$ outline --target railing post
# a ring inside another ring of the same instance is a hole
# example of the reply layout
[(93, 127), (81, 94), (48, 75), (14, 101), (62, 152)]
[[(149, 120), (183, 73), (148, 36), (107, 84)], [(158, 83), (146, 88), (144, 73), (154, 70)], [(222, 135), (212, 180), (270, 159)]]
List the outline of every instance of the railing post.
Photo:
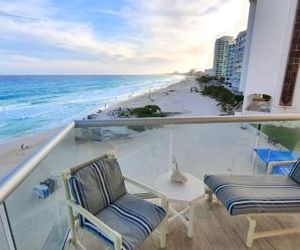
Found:
[(6, 207), (5, 202), (3, 202), (0, 206), (0, 217), (3, 224), (4, 231), (6, 239), (8, 245), (10, 250), (17, 250), (17, 249), (14, 237), (11, 226)]

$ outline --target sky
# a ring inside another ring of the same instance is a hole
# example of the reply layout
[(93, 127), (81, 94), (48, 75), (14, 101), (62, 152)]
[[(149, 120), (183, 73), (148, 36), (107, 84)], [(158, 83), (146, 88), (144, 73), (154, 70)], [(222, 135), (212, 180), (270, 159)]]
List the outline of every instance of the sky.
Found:
[(249, 5), (249, 0), (70, 0), (0, 0), (0, 74), (142, 74), (163, 73), (176, 71), (185, 72), (192, 68), (202, 70), (212, 67), (214, 43), (215, 39), (223, 35), (229, 35), (236, 36), (238, 32), (246, 29)]

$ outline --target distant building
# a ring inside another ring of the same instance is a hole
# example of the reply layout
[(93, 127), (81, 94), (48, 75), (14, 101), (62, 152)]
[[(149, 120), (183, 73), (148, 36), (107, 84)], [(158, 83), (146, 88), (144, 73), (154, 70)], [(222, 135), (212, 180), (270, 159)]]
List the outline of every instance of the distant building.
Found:
[(229, 45), (227, 55), (226, 68), (225, 77), (224, 75), (226, 84), (227, 83), (231, 83), (230, 82), (232, 75), (234, 65), (235, 61), (235, 53), (236, 47), (235, 43), (233, 43)]
[(225, 83), (229, 84), (231, 90), (239, 92), (239, 86), (240, 82), (243, 63), (244, 54), (246, 41), (246, 36), (247, 32), (242, 30), (234, 40), (233, 37), (222, 37), (216, 40), (215, 46), (214, 57), (214, 67), (213, 74), (219, 78), (224, 77)]
[(211, 69), (206, 69), (205, 68), (204, 75), (207, 75), (212, 76), (213, 74), (213, 68), (209, 68)]
[(240, 84), (242, 71), (243, 65), (244, 53), (246, 44), (247, 36), (247, 32), (245, 31), (241, 31), (237, 36), (235, 40), (234, 48), (233, 49), (233, 55), (228, 55), (232, 57), (230, 61), (231, 64), (230, 69), (230, 73), (228, 73), (229, 80), (228, 80), (231, 84), (232, 88), (237, 91), (239, 90), (239, 86)]
[(223, 36), (215, 41), (214, 56), (213, 75), (219, 78), (223, 77), (226, 78), (227, 58), (229, 47), (229, 45), (234, 43), (233, 37), (229, 36)]
[(300, 5), (298, 0), (263, 0), (265, 1), (250, 0), (250, 6), (247, 31), (248, 38), (246, 44), (240, 88), (244, 93), (245, 98), (243, 108), (243, 113), (260, 112), (283, 113), (300, 113), (300, 77), (298, 73), (300, 62)]

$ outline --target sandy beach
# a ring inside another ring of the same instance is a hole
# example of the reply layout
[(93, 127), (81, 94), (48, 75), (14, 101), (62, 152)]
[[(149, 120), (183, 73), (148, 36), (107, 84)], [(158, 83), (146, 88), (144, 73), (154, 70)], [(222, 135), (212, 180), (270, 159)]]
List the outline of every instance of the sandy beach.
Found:
[[(199, 87), (194, 77), (186, 77), (186, 79), (180, 82), (161, 89), (153, 90), (149, 92), (135, 96), (129, 96), (127, 100), (115, 103), (103, 110), (103, 112), (94, 114), (94, 118), (99, 119), (118, 119), (109, 114), (111, 111), (117, 108), (130, 108), (139, 107), (151, 104), (151, 105), (155, 104), (161, 107), (162, 111), (176, 114), (178, 116), (194, 116), (217, 115), (220, 113), (219, 108), (214, 100), (210, 98), (194, 92), (190, 92), (190, 87)], [(55, 135), (62, 128), (57, 128), (48, 131), (20, 138), (4, 144), (0, 144), (0, 177), (17, 164), (23, 160), (41, 145)], [(20, 149), (22, 144), (24, 145), (24, 149)]]
[(108, 115), (111, 110), (121, 107), (124, 108), (130, 108), (141, 107), (147, 105), (158, 105), (164, 112), (177, 113), (176, 116), (198, 116), (215, 115), (219, 115), (220, 109), (216, 105), (217, 103), (212, 99), (195, 92), (191, 93), (191, 87), (200, 87), (194, 77), (191, 76), (180, 82), (158, 90), (145, 93), (135, 97), (129, 98), (125, 101), (119, 102), (112, 105), (105, 110), (105, 112), (96, 115), (97, 119), (112, 119), (114, 118)]

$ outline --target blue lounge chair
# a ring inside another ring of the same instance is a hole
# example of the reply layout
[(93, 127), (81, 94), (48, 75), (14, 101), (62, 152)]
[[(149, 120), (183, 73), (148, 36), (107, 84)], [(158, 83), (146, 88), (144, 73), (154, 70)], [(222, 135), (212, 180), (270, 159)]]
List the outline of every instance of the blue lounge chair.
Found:
[(279, 165), (273, 166), (270, 170), (270, 165), (269, 168), (269, 172), (274, 175), (281, 175), (288, 176), (293, 167), (293, 164), (289, 164), (285, 165)]
[[(290, 151), (274, 150), (275, 149), (265, 148), (255, 148), (254, 151), (262, 162), (264, 163), (267, 168), (267, 173), (270, 174), (285, 175), (287, 176), (291, 170), (293, 165), (291, 164), (286, 164), (286, 162), (290, 162), (291, 163), (295, 162), (298, 157), (294, 152)], [(283, 162), (283, 164), (278, 164), (276, 163), (281, 163), (279, 162)]]
[(293, 166), (291, 171), (288, 176), (263, 175), (255, 176), (237, 176), (215, 175), (206, 175), (204, 181), (207, 187), (206, 191), (210, 200), (214, 196), (222, 203), (231, 216), (247, 216), (249, 222), (249, 226), (246, 244), (248, 247), (252, 247), (253, 240), (266, 237), (295, 233), (300, 233), (300, 228), (292, 228), (260, 232), (255, 232), (256, 221), (251, 217), (255, 215), (272, 215), (280, 213), (281, 214), (292, 215), (295, 213), (300, 213), (300, 157)]

